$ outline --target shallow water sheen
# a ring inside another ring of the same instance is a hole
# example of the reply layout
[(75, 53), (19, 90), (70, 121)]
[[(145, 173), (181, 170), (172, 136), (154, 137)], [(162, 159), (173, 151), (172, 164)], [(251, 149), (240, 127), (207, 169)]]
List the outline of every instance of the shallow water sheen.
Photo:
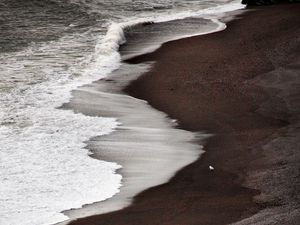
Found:
[(119, 172), (123, 175), (122, 185), (120, 192), (110, 199), (106, 201), (86, 206), (82, 209), (65, 212), (71, 219), (114, 211), (123, 208), (131, 203), (132, 199), (135, 195), (148, 188), (154, 186), (167, 182), (179, 169), (195, 161), (203, 151), (199, 142), (207, 136), (206, 134), (194, 133), (179, 129), (176, 129), (176, 122), (168, 118), (165, 114), (158, 111), (149, 106), (145, 101), (133, 98), (121, 92), (119, 88), (137, 76), (140, 72), (149, 67), (149, 65), (131, 65), (123, 64), (119, 69), (105, 79), (83, 87), (73, 92), (74, 98), (63, 107), (67, 108), (71, 108), (86, 115), (95, 116), (100, 115), (112, 115), (117, 118), (121, 124), (115, 132), (109, 135), (100, 136), (92, 139), (88, 142), (88, 147), (93, 153), (92, 157), (109, 161), (114, 161), (123, 166)]

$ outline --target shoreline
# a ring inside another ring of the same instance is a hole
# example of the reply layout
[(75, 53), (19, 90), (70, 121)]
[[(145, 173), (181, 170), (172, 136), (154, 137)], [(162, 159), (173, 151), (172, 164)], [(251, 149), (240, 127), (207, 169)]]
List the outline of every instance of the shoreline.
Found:
[[(62, 211), (70, 219), (56, 225), (64, 225), (76, 219), (116, 211), (130, 205), (135, 196), (150, 188), (166, 183), (180, 170), (198, 159), (203, 152), (202, 148), (206, 138), (212, 135), (199, 132), (191, 132), (177, 128), (177, 121), (172, 119), (168, 115), (153, 108), (145, 101), (133, 98), (122, 91), (125, 87), (152, 68), (153, 63), (144, 63), (136, 65), (125, 63), (126, 59), (147, 53), (151, 50), (157, 49), (164, 43), (188, 37), (218, 32), (226, 27), (224, 23), (215, 19), (207, 19), (201, 18), (187, 18), (147, 25), (141, 25), (126, 31), (126, 44), (122, 45), (120, 49), (122, 60), (120, 67), (105, 78), (83, 86), (71, 93), (73, 97), (70, 102), (63, 105), (63, 109), (69, 109), (90, 116), (113, 116), (117, 118), (120, 125), (113, 133), (107, 136), (90, 138), (86, 146), (91, 152), (91, 157), (99, 160), (112, 161), (122, 165), (122, 169), (117, 171), (123, 176), (120, 192), (107, 200), (84, 205), (80, 208)], [(245, 10), (230, 11), (221, 17), (228, 21)], [(176, 137), (172, 142), (168, 140)], [(144, 163), (141, 168), (141, 161)]]
[[(256, 186), (247, 180), (255, 165), (259, 165), (264, 150), (252, 150), (261, 147), (275, 137), (277, 132), (283, 132), (290, 122), (283, 108), (275, 114), (271, 104), (266, 106), (262, 112), (258, 112), (262, 104), (267, 102), (270, 94), (266, 94), (265, 87), (258, 87), (258, 74), (263, 74), (276, 69), (290, 59), (289, 55), (295, 48), (290, 44), (285, 43), (284, 38), (293, 37), (291, 29), (297, 30), (297, 18), (296, 13), (300, 6), (288, 5), (267, 7), (261, 10), (247, 13), (242, 20), (230, 22), (226, 30), (216, 33), (169, 42), (153, 53), (148, 54), (129, 60), (130, 63), (138, 63), (155, 60), (156, 64), (152, 70), (130, 84), (127, 90), (132, 96), (147, 100), (155, 108), (168, 113), (173, 119), (178, 119), (180, 127), (192, 131), (206, 131), (217, 134), (209, 140), (205, 147), (206, 153), (195, 163), (184, 168), (173, 177), (170, 182), (147, 190), (136, 197), (134, 203), (129, 207), (119, 211), (97, 216), (80, 219), (69, 224), (150, 224), (189, 224), (228, 224), (250, 216), (276, 203), (268, 198), (261, 202), (253, 202), (253, 197), (261, 193), (256, 190), (243, 187), (246, 182), (248, 186)], [(263, 24), (264, 30), (260, 33), (259, 29), (249, 22), (250, 18), (255, 20), (258, 15), (276, 19)], [(276, 51), (270, 48), (270, 44), (258, 39), (267, 34), (272, 44), (279, 43), (284, 46), (275, 47)], [(285, 19), (279, 7), (290, 10)], [(281, 28), (288, 27), (275, 36), (277, 25)], [(244, 43), (245, 39), (258, 41), (252, 44)], [(212, 172), (208, 170), (208, 165), (213, 165), (216, 170)], [(241, 30), (243, 26), (249, 28), (250, 34)], [(246, 53), (248, 58), (243, 57), (239, 52)], [(241, 45), (241, 49), (235, 49), (237, 43)], [(220, 75), (230, 74), (225, 79)], [(233, 60), (243, 60), (238, 63)], [(252, 165), (249, 161), (257, 163)], [(236, 36), (241, 33), (241, 37)]]
[[(176, 122), (171, 120), (166, 114), (156, 110), (149, 106), (145, 101), (137, 99), (125, 94), (121, 90), (141, 74), (149, 70), (150, 65), (146, 64), (138, 66), (123, 64), (120, 69), (112, 73), (107, 77), (80, 88), (72, 92), (73, 97), (69, 103), (63, 105), (63, 109), (72, 110), (88, 116), (113, 116), (118, 118), (119, 127), (112, 133), (107, 135), (94, 137), (89, 140), (86, 147), (90, 152), (89, 157), (110, 162), (114, 162), (123, 166), (118, 170), (118, 174), (122, 175), (122, 185), (117, 193), (107, 200), (84, 205), (82, 208), (66, 210), (62, 212), (71, 219), (57, 224), (58, 225), (64, 225), (73, 220), (95, 214), (102, 214), (119, 210), (129, 206), (136, 195), (152, 187), (165, 183), (174, 176), (177, 171), (193, 162), (203, 153), (202, 146), (199, 141), (206, 138), (206, 134), (195, 133), (180, 129), (175, 128)], [(171, 142), (169, 140), (175, 137), (177, 138)]]

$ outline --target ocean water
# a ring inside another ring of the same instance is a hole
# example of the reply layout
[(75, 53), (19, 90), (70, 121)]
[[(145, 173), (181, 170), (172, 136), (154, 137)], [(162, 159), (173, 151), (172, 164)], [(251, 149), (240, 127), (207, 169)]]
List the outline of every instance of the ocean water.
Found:
[[(210, 19), (217, 24), (212, 31), (220, 29), (221, 23), (216, 20), (216, 14), (241, 8), (240, 2), (217, 0), (212, 1), (190, 0), (150, 0), (146, 1), (130, 0), (42, 0), (3, 0), (0, 4), (0, 183), (0, 225), (44, 225), (53, 224), (69, 219), (62, 211), (80, 207), (86, 204), (102, 201), (110, 198), (119, 192), (122, 185), (122, 177), (118, 171), (124, 165), (108, 160), (98, 160), (89, 156), (91, 153), (87, 147), (87, 141), (96, 136), (110, 137), (120, 125), (118, 116), (113, 115), (97, 116), (84, 114), (79, 111), (61, 109), (62, 104), (69, 102), (72, 96), (71, 91), (91, 82), (104, 78), (121, 66), (120, 45), (126, 43), (126, 35), (134, 35), (132, 29), (138, 25), (147, 22), (163, 23), (190, 17), (201, 17)], [(152, 50), (158, 46), (147, 46), (146, 51)], [(170, 39), (175, 32), (171, 32), (166, 41)], [(184, 29), (175, 26), (171, 29)]]

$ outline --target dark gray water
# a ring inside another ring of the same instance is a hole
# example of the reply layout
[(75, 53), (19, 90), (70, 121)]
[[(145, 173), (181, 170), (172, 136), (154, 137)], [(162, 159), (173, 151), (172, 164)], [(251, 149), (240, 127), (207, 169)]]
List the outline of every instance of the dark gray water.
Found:
[[(114, 157), (101, 156), (101, 146), (107, 150), (113, 144), (120, 147), (126, 146), (116, 142), (118, 135), (132, 137), (132, 132), (139, 132), (145, 144), (154, 139), (169, 152), (167, 158), (175, 153), (168, 149), (177, 149), (168, 142), (168, 136), (174, 132), (180, 134), (180, 145), (193, 138), (195, 134), (187, 134), (183, 131), (174, 131), (170, 122), (165, 116), (146, 107), (146, 103), (140, 102), (122, 94), (118, 95), (104, 91), (110, 86), (104, 82), (100, 83), (102, 88), (88, 95), (75, 96), (74, 102), (81, 98), (81, 108), (63, 111), (60, 107), (71, 100), (71, 91), (81, 86), (106, 77), (114, 71), (121, 70), (124, 77), (130, 71), (139, 69), (128, 67), (121, 63), (121, 57), (126, 58), (147, 51), (152, 51), (163, 42), (186, 36), (215, 31), (222, 28), (222, 24), (210, 19), (216, 14), (240, 8), (241, 4), (224, 1), (215, 1), (185, 0), (180, 1), (152, 0), (145, 1), (125, 0), (69, 0), (65, 1), (53, 0), (1, 0), (0, 5), (0, 183), (0, 225), (29, 225), (52, 224), (69, 218), (60, 212), (73, 208), (79, 208), (83, 205), (108, 199), (120, 191), (121, 179), (127, 184), (126, 201), (135, 194), (145, 188), (155, 185), (156, 182), (137, 188), (128, 181), (132, 177), (124, 168), (122, 176), (116, 172), (122, 166), (136, 168), (139, 161), (119, 159), (121, 153)], [(138, 119), (152, 119), (157, 122), (155, 129), (158, 133), (154, 135), (151, 129), (146, 129), (126, 115), (133, 113), (126, 104), (139, 107), (140, 112), (147, 112)], [(93, 149), (102, 161), (89, 157), (85, 144), (91, 137), (100, 137)], [(170, 167), (158, 180), (156, 184), (167, 181), (174, 172), (179, 169)], [(183, 166), (199, 155), (193, 152), (177, 165)], [(98, 113), (90, 114), (93, 103), (91, 96), (97, 98)], [(141, 157), (134, 146), (128, 144), (127, 148), (132, 148), (132, 159), (137, 159)], [(144, 24), (149, 21), (155, 22), (155, 26)], [(125, 44), (120, 55), (119, 48), (121, 44)], [(89, 110), (83, 110), (83, 106), (90, 106)], [(158, 167), (164, 165), (162, 159)], [(111, 145), (104, 145), (104, 140)], [(123, 130), (119, 134), (116, 129)], [(140, 178), (147, 175), (146, 171)]]

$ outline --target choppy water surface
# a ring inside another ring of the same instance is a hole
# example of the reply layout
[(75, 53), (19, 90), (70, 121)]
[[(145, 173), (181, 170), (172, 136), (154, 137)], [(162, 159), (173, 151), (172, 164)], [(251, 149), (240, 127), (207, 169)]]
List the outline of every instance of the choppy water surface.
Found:
[[(144, 32), (143, 28), (138, 31), (131, 29), (137, 24), (149, 21), (161, 22), (190, 17), (197, 17), (240, 8), (240, 4), (226, 1), (199, 1), (185, 0), (180, 1), (152, 0), (143, 1), (133, 0), (72, 0), (66, 1), (52, 0), (3, 0), (0, 4), (0, 183), (0, 225), (31, 225), (52, 224), (68, 218), (60, 212), (73, 208), (80, 208), (82, 205), (107, 199), (119, 192), (122, 177), (116, 172), (121, 166), (110, 158), (110, 162), (90, 158), (86, 143), (89, 139), (96, 136), (108, 135), (117, 129), (119, 122), (118, 113), (110, 115), (88, 115), (83, 112), (61, 109), (61, 105), (68, 102), (71, 97), (71, 91), (81, 86), (103, 78), (120, 67), (119, 45), (125, 43), (126, 30), (131, 38)], [(208, 26), (190, 25), (178, 26), (171, 23), (165, 26), (161, 26), (161, 30), (171, 29), (160, 42), (170, 40), (174, 34), (190, 35), (209, 30)], [(151, 48), (153, 42), (158, 45), (157, 35), (154, 34), (146, 46)], [(130, 45), (142, 47), (141, 43)], [(212, 31), (219, 26), (211, 26)]]

